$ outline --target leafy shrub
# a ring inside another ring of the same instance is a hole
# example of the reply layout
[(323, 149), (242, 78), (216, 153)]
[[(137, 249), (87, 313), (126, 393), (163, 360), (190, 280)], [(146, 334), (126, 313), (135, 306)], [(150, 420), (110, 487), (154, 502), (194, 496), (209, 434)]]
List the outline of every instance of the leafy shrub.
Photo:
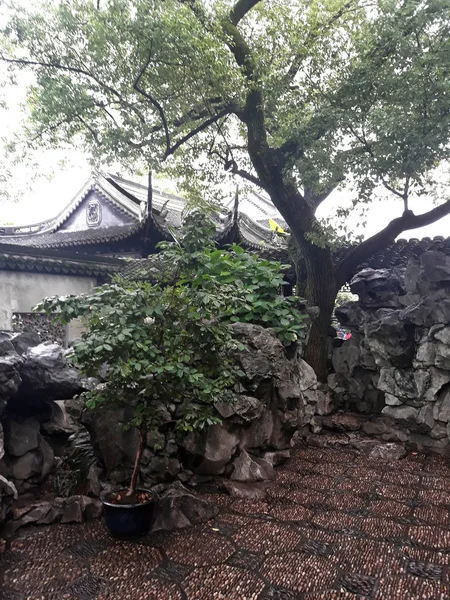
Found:
[(53, 478), (53, 486), (55, 491), (59, 496), (68, 497), (79, 492), (80, 488), (87, 483), (86, 482), (90, 468), (97, 465), (97, 459), (94, 450), (89, 432), (85, 428), (81, 428), (69, 437), (68, 446), (63, 456), (65, 469), (60, 469)]
[(282, 291), (286, 283), (282, 274), (289, 266), (276, 261), (262, 259), (257, 253), (246, 251), (236, 243), (224, 250), (216, 247), (213, 242), (214, 224), (203, 214), (195, 211), (186, 217), (184, 228), (184, 237), (181, 243), (164, 243), (159, 245), (162, 250), (159, 263), (162, 280), (169, 280), (174, 276), (183, 285), (189, 285), (199, 290), (208, 290), (218, 286), (224, 290), (231, 289), (235, 302), (231, 296), (229, 302), (223, 307), (219, 318), (227, 322), (247, 322), (273, 328), (280, 340), (287, 346), (306, 334), (308, 315), (297, 310), (298, 300), (296, 296), (284, 297)]
[(196, 212), (188, 216), (181, 241), (161, 245), (164, 268), (159, 271), (159, 281), (128, 282), (120, 278), (85, 295), (47, 298), (36, 309), (53, 315), (64, 324), (75, 318), (83, 318), (88, 329), (71, 349), (70, 359), (86, 376), (95, 376), (107, 364), (107, 382), (86, 393), (87, 406), (91, 408), (112, 403), (131, 407), (132, 416), (127, 424), (140, 429), (141, 439), (129, 494), (134, 493), (145, 433), (160, 427), (167, 404), (177, 403), (175, 425), (178, 430), (187, 432), (203, 428), (219, 421), (213, 409), (214, 402), (234, 400), (233, 387), (241, 374), (233, 359), (236, 350), (243, 347), (231, 337), (230, 321), (244, 320), (274, 326), (285, 343), (293, 342), (303, 327), (302, 319), (291, 305), (279, 295), (283, 281), (278, 264), (260, 260), (236, 246), (225, 252), (216, 249), (211, 241), (212, 223), (207, 217)]

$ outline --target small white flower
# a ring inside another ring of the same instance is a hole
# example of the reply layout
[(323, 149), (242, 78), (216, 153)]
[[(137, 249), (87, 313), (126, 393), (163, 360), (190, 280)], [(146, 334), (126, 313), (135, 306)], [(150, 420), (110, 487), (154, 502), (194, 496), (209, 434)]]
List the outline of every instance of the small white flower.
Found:
[(147, 325), (151, 325), (154, 324), (155, 320), (153, 317), (145, 317), (144, 319), (144, 323)]

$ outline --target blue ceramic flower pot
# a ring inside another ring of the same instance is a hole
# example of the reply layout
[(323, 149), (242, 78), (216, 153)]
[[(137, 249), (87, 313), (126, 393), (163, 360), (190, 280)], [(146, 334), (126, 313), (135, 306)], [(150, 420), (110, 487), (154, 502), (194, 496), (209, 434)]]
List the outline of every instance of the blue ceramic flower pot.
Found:
[(152, 525), (156, 510), (157, 500), (156, 493), (140, 487), (137, 491), (151, 494), (152, 498), (147, 502), (139, 504), (115, 504), (110, 501), (111, 492), (103, 492), (100, 497), (104, 510), (104, 514), (107, 527), (113, 537), (125, 540), (137, 539), (148, 533)]

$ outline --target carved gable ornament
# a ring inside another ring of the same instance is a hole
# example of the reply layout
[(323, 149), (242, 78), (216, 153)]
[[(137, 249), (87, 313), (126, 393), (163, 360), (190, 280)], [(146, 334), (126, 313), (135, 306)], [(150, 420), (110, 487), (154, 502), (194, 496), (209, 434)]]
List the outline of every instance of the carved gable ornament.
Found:
[(101, 205), (99, 201), (95, 199), (88, 201), (86, 208), (86, 222), (89, 227), (96, 227), (100, 225), (101, 221)]

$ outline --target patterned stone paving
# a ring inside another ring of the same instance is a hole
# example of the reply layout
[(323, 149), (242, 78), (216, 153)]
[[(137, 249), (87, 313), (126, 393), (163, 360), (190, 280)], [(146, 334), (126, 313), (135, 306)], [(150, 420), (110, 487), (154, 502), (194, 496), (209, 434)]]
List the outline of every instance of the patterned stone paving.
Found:
[(109, 536), (101, 522), (33, 528), (20, 531), (0, 558), (0, 600), (386, 600), (450, 600), (450, 465), (445, 458), (412, 454), (402, 461), (389, 462), (373, 461), (352, 451), (299, 448), (287, 464), (277, 469), (276, 480), (270, 484), (266, 501), (236, 500), (208, 487), (203, 496), (220, 508), (219, 514), (213, 521), (185, 531), (155, 534), (135, 543), (115, 541)]

